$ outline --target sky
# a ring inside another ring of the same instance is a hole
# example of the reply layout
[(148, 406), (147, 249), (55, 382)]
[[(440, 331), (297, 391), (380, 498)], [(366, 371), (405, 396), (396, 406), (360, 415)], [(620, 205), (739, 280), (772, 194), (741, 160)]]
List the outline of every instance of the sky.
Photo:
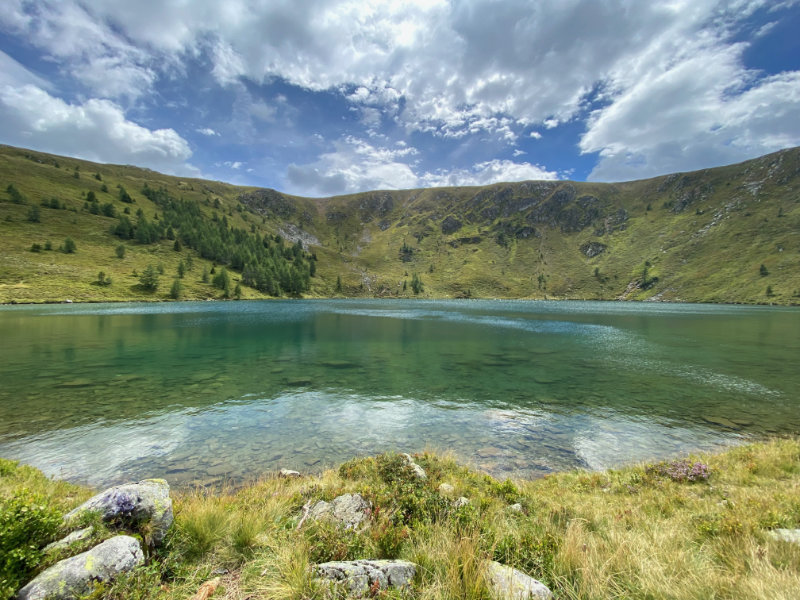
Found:
[(166, 173), (265, 187), (303, 196), (326, 196), (370, 190), (482, 184), (531, 179), (623, 181), (735, 163), (800, 143), (800, 0), (450, 0), (86, 0), (4, 0), (0, 16), (0, 143), (107, 163), (138, 165)]

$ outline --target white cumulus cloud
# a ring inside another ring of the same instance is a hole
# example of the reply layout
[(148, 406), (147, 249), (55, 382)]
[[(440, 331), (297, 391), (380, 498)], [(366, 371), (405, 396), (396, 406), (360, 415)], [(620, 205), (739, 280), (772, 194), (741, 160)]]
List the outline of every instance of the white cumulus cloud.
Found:
[(188, 143), (172, 129), (148, 129), (128, 120), (119, 106), (108, 100), (91, 99), (81, 104), (70, 104), (29, 83), (20, 87), (8, 85), (0, 87), (0, 135), (6, 143), (39, 149), (43, 151), (69, 155), (100, 162), (130, 164), (149, 167), (175, 174), (198, 175), (199, 171), (187, 162), (192, 154)]
[(418, 154), (418, 149), (404, 144), (398, 144), (394, 147), (384, 147), (373, 145), (366, 141), (349, 136), (334, 143), (333, 151), (321, 154), (316, 161), (303, 165), (290, 165), (287, 172), (288, 191), (299, 195), (324, 196), (380, 189), (405, 189), (436, 186), (468, 186), (524, 180), (558, 179), (558, 174), (541, 166), (525, 162), (519, 163), (508, 160), (494, 160), (480, 162), (469, 168), (428, 172), (420, 169), (413, 157)]

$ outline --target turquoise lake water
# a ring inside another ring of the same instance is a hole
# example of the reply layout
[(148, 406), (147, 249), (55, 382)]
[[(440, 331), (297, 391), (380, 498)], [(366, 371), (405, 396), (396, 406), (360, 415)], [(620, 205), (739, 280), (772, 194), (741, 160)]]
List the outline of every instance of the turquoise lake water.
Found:
[(434, 449), (451, 451), (464, 462), (497, 476), (526, 478), (575, 467), (593, 469), (717, 448), (766, 435), (800, 432), (800, 310), (789, 308), (643, 303), (492, 301), (363, 301), (341, 300), (25, 306), (0, 308), (0, 455), (35, 465), (50, 475), (99, 486), (158, 475), (179, 486), (239, 483), (284, 467), (312, 473), (355, 456), (390, 450), (413, 452)]

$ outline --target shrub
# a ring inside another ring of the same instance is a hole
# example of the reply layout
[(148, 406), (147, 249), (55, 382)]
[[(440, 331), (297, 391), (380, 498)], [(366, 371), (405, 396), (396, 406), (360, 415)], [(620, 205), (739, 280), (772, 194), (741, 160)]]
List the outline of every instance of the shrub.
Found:
[(41, 547), (54, 537), (61, 523), (61, 517), (57, 510), (49, 506), (44, 498), (23, 489), (14, 493), (10, 498), (0, 501), (0, 598), (11, 598), (16, 590), (27, 580), (42, 558)]
[(76, 251), (76, 245), (74, 241), (68, 236), (61, 247), (61, 251), (68, 254), (75, 253)]
[(760, 276), (764, 277), (770, 274), (769, 273), (769, 272), (765, 265), (762, 263), (760, 266), (759, 270)]
[(37, 243), (33, 243), (30, 249), (31, 252), (33, 252), (37, 253), (42, 251), (42, 247), (41, 245)]
[(171, 287), (170, 292), (170, 298), (177, 300), (182, 296), (183, 291), (183, 287), (181, 283), (180, 279), (175, 279)]
[(29, 222), (36, 223), (40, 222), (40, 208), (36, 205), (31, 205), (28, 210), (27, 215), (27, 219)]
[(124, 245), (121, 244), (116, 247), (115, 252), (116, 252), (116, 256), (121, 259), (124, 258), (126, 250)]
[(16, 204), (26, 204), (26, 199), (17, 189), (13, 184), (9, 184), (6, 189), (7, 192), (12, 202)]
[(139, 277), (140, 284), (145, 290), (153, 292), (158, 288), (159, 282), (159, 274), (155, 266), (149, 264)]
[(669, 478), (677, 482), (688, 482), (707, 481), (710, 475), (710, 471), (707, 464), (700, 462), (691, 462), (687, 460), (679, 460), (666, 463), (661, 463), (647, 467), (647, 473)]

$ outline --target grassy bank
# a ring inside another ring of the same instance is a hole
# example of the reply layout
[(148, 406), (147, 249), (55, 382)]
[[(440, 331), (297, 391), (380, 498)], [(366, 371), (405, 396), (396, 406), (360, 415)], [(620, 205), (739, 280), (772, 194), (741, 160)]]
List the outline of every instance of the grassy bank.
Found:
[[(111, 598), (188, 598), (207, 580), (221, 576), (221, 585), (213, 598), (310, 598), (322, 595), (309, 576), (309, 563), (356, 558), (406, 558), (422, 566), (412, 592), (391, 592), (383, 597), (446, 598), (489, 598), (480, 570), (481, 561), (491, 558), (518, 568), (545, 582), (559, 598), (796, 598), (800, 583), (800, 548), (769, 538), (769, 529), (800, 526), (800, 441), (792, 439), (778, 439), (685, 460), (599, 472), (569, 472), (530, 482), (500, 482), (461, 466), (449, 457), (427, 454), (415, 458), (428, 474), (427, 481), (417, 481), (399, 456), (391, 454), (353, 460), (320, 476), (295, 479), (267, 478), (235, 492), (174, 492), (176, 521), (164, 547), (150, 554), (147, 565), (102, 592)], [(63, 557), (38, 552), (38, 546), (57, 537), (58, 516), (91, 495), (86, 489), (50, 480), (31, 468), (0, 460), (0, 541), (7, 556), (22, 555), (28, 562), (17, 568), (36, 572)], [(374, 506), (369, 527), (357, 532), (342, 532), (327, 524), (307, 521), (297, 530), (304, 504), (358, 491)], [(470, 504), (453, 509), (454, 498), (469, 497)], [(442, 482), (454, 486), (451, 494), (439, 492)], [(523, 512), (512, 511), (510, 505), (520, 503)]]
[[(735, 165), (623, 183), (567, 182), (522, 182), (484, 186), (385, 191), (313, 199), (210, 181), (174, 177), (130, 166), (101, 164), (0, 145), (0, 303), (119, 301), (203, 300), (230, 297), (212, 276), (223, 266), (230, 272), (232, 295), (250, 299), (297, 296), (297, 289), (280, 275), (281, 267), (306, 264), (289, 255), (273, 264), (280, 289), (265, 284), (269, 263), (253, 239), (290, 246), (300, 240), (312, 254), (314, 269), (301, 293), (304, 297), (610, 299), (797, 305), (800, 301), (800, 200), (796, 192), (800, 175), (800, 148), (791, 149)], [(159, 285), (145, 285), (141, 275), (149, 266), (158, 270)]]

